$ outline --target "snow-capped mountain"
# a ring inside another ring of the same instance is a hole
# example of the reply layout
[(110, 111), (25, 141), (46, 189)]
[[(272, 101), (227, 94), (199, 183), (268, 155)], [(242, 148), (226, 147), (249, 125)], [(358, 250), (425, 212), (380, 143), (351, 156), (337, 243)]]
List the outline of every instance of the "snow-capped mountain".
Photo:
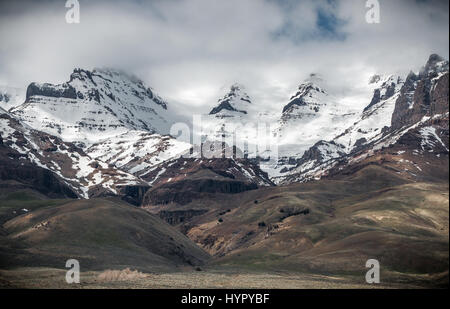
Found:
[[(222, 157), (222, 149), (231, 149), (232, 145), (236, 146), (234, 152), (239, 158), (244, 155), (255, 156), (257, 149), (256, 142), (267, 136), (258, 136), (258, 125), (261, 125), (258, 108), (253, 103), (245, 88), (242, 84), (236, 83), (230, 87), (228, 92), (218, 100), (218, 102), (207, 115), (203, 115), (201, 119), (201, 134), (206, 137), (206, 141), (202, 141), (203, 145), (194, 145), (194, 150), (197, 154), (202, 149), (204, 154), (206, 147), (202, 147), (207, 144), (208, 150), (212, 157)], [(226, 157), (232, 157), (229, 153)]]
[(332, 139), (319, 141), (313, 146), (300, 158), (290, 158), (290, 165), (286, 165), (274, 179), (275, 183), (286, 183), (300, 181), (306, 181), (328, 175), (329, 171), (343, 170), (348, 166), (354, 164), (398, 143), (405, 143), (405, 136), (414, 136), (410, 133), (415, 130), (419, 132), (415, 136), (417, 143), (412, 143), (415, 155), (423, 155), (425, 149), (421, 146), (426, 144), (441, 145), (448, 155), (448, 128), (448, 82), (448, 62), (436, 55), (431, 55), (426, 65), (418, 74), (410, 73), (404, 81), (398, 76), (389, 76), (385, 78), (378, 76), (371, 78), (371, 83), (377, 84), (371, 102), (363, 111), (358, 120)]
[(234, 83), (230, 88), (230, 91), (218, 100), (218, 104), (210, 111), (209, 115), (214, 115), (215, 118), (219, 118), (236, 117), (243, 116), (240, 114), (246, 114), (252, 102), (249, 96), (246, 92), (244, 86), (238, 83)]
[[(219, 175), (231, 169), (238, 173), (232, 177), (253, 178), (250, 182), (258, 185), (283, 184), (320, 178), (367, 159), (389, 147), (397, 147), (411, 136), (417, 155), (424, 155), (426, 149), (420, 145), (434, 145), (433, 151), (448, 152), (448, 144), (445, 140), (445, 121), (448, 117), (448, 61), (433, 54), (420, 72), (410, 74), (404, 79), (396, 75), (375, 75), (364, 85), (350, 93), (331, 88), (321, 76), (313, 74), (300, 85), (284, 106), (280, 106), (280, 117), (270, 124), (268, 134), (260, 136), (264, 112), (250, 97), (243, 85), (235, 83), (201, 119), (201, 145), (178, 141), (168, 134), (175, 119), (170, 110), (170, 106), (137, 78), (115, 70), (74, 70), (68, 82), (59, 85), (31, 83), (27, 90), (25, 103), (10, 109), (9, 113), (3, 110), (2, 140), (18, 153), (30, 153), (27, 160), (38, 166), (51, 170), (81, 197), (94, 196), (96, 188), (114, 193), (122, 185), (147, 186), (174, 179), (182, 180), (204, 170), (217, 167)], [(70, 161), (58, 169), (54, 155), (69, 157)], [(43, 151), (38, 138), (52, 144), (50, 153)], [(259, 148), (259, 143), (264, 139), (266, 145), (276, 145), (276, 150)], [(183, 173), (181, 163), (186, 164), (195, 173)], [(22, 132), (23, 138), (25, 144), (17, 140), (17, 132)], [(188, 175), (181, 177), (174, 174), (178, 167), (178, 172)], [(253, 166), (254, 162), (259, 162), (261, 171)], [(107, 175), (116, 175), (110, 180)], [(253, 158), (252, 162), (243, 157)]]
[[(47, 179), (56, 178), (65, 187), (67, 192), (73, 192), (67, 195), (74, 197), (88, 198), (93, 196), (108, 195), (120, 195), (121, 190), (130, 186), (148, 186), (145, 182), (128, 173), (119, 170), (103, 162), (91, 158), (81, 149), (72, 143), (63, 141), (59, 138), (41, 131), (35, 130), (22, 123), (4, 110), (0, 110), (0, 136), (2, 148), (2, 168), (7, 169), (14, 166), (10, 172), (2, 175), (1, 179), (10, 179), (16, 173), (17, 178), (37, 182), (31, 168), (20, 171), (26, 166), (34, 166), (51, 172)], [(47, 184), (49, 187), (51, 181), (47, 180)]]
[(97, 69), (90, 71), (76, 68), (71, 75), (68, 82), (58, 85), (33, 83), (28, 86), (25, 103), (11, 110), (12, 114), (23, 122), (33, 128), (59, 137), (66, 142), (72, 142), (81, 147), (91, 157), (131, 173), (143, 172), (144, 169), (169, 159), (179, 156), (188, 149), (190, 145), (176, 140), (168, 135), (171, 125), (176, 122), (174, 113), (166, 102), (137, 78), (121, 71), (110, 69)]
[(303, 123), (311, 121), (318, 118), (320, 115), (320, 111), (327, 106), (332, 99), (326, 91), (322, 89), (323, 79), (315, 74), (311, 74), (309, 78), (304, 83), (300, 84), (296, 92), (291, 96), (288, 104), (283, 107), (281, 119), (282, 125), (286, 125), (297, 120), (302, 120)]
[(25, 103), (15, 108), (11, 112), (22, 121), (34, 128), (61, 137), (64, 141), (79, 142), (88, 145), (131, 130), (140, 130), (153, 133), (168, 134), (173, 121), (167, 103), (157, 95), (140, 80), (123, 72), (110, 69), (96, 69), (91, 71), (76, 68), (71, 75), (68, 82), (59, 85), (31, 83), (27, 89)]
[(320, 76), (316, 74), (311, 74), (310, 77), (301, 83), (296, 91), (290, 98), (288, 103), (283, 107), (278, 129), (276, 130), (279, 140), (279, 152), (282, 157), (301, 157), (306, 150), (320, 140), (332, 138), (336, 133), (343, 128), (357, 116), (357, 108), (342, 104), (342, 98), (328, 90), (326, 81)]
[(208, 140), (212, 142), (217, 141), (222, 141), (223, 138), (229, 138), (235, 135), (239, 130), (239, 134), (238, 138), (243, 138), (245, 134), (242, 129), (246, 123), (250, 120), (254, 113), (252, 111), (253, 108), (251, 99), (247, 93), (243, 85), (236, 83), (230, 87), (228, 92), (224, 96), (219, 99), (217, 104), (212, 108), (208, 115), (202, 115), (202, 134), (206, 135)]
[[(404, 83), (400, 76), (395, 75), (391, 75), (383, 78), (378, 75), (371, 78), (370, 82), (375, 85), (373, 96), (369, 104), (363, 111), (357, 120), (343, 132), (333, 139), (334, 142), (345, 147), (346, 152), (349, 153), (353, 151), (355, 147), (359, 147), (370, 142), (383, 134), (383, 130), (391, 126), (391, 116), (394, 110), (395, 103), (400, 94), (400, 90)], [(376, 83), (372, 81), (377, 80)]]
[(21, 104), (25, 101), (25, 89), (14, 87), (4, 86), (0, 85), (0, 108), (2, 108), (7, 111)]

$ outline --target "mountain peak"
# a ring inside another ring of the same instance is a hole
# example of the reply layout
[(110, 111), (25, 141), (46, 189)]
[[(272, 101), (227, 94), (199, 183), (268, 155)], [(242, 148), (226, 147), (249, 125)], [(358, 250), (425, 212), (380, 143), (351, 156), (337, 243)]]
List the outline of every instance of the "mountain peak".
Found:
[[(13, 112), (23, 121), (50, 134), (56, 135), (71, 141), (81, 138), (86, 142), (93, 143), (112, 134), (121, 134), (128, 130), (143, 130), (148, 132), (165, 134), (169, 132), (172, 121), (167, 109), (167, 103), (157, 95), (139, 79), (119, 70), (111, 69), (98, 69), (90, 70), (75, 68), (72, 73), (68, 82), (56, 85), (47, 83), (32, 83), (28, 86), (26, 94), (26, 104), (15, 107)], [(34, 115), (47, 115), (44, 121)]]
[(248, 104), (251, 104), (251, 100), (249, 96), (246, 92), (245, 87), (241, 84), (235, 83), (230, 86), (230, 91), (217, 101), (219, 104), (210, 111), (209, 115), (217, 114), (220, 112), (236, 112), (244, 114), (247, 114), (247, 110)]
[[(290, 98), (289, 102), (283, 109), (283, 114), (292, 112), (293, 108), (296, 106), (305, 106), (312, 102), (317, 102), (316, 97), (319, 96), (326, 95), (326, 93), (322, 86), (324, 81), (320, 75), (313, 73), (308, 76), (308, 78), (304, 80), (304, 82), (299, 85), (297, 91)], [(315, 109), (316, 113), (318, 110), (318, 106)]]

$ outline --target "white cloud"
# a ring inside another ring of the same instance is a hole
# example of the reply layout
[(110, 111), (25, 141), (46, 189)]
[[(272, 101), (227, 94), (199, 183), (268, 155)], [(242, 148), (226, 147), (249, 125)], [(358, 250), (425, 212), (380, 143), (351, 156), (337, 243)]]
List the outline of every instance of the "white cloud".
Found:
[[(318, 72), (327, 77), (332, 87), (348, 86), (367, 80), (367, 75), (374, 72), (405, 73), (410, 69), (417, 70), (433, 51), (448, 58), (448, 1), (434, 1), (380, 0), (381, 24), (367, 24), (364, 19), (366, 11), (365, 1), (292, 1), (234, 0), (221, 1), (201, 0), (163, 0), (147, 2), (107, 1), (81, 1), (81, 24), (66, 24), (64, 1), (50, 1), (39, 4), (28, 2), (17, 4), (0, 4), (0, 82), (24, 87), (31, 81), (64, 82), (74, 67), (92, 68), (105, 66), (125, 69), (139, 76), (163, 96), (181, 104), (181, 110), (208, 112), (224, 88), (236, 81), (245, 84), (255, 102), (279, 111), (299, 82), (312, 72)], [(335, 38), (318, 27), (318, 10), (338, 20)]]

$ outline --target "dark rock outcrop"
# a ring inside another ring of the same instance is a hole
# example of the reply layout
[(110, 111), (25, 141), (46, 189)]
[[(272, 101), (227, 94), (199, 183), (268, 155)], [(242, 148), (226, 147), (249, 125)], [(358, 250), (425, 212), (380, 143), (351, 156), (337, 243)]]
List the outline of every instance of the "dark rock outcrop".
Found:
[(40, 84), (35, 83), (31, 83), (28, 87), (26, 93), (26, 102), (29, 102), (30, 97), (35, 96), (42, 96), (59, 98), (63, 98), (76, 99), (77, 95), (75, 88), (70, 85), (66, 83), (57, 86), (48, 83)]
[(238, 110), (233, 107), (228, 100), (221, 102), (218, 107), (213, 108), (209, 114), (211, 115), (216, 114), (223, 110), (226, 110), (238, 112), (245, 114), (247, 114), (247, 112), (242, 110)]

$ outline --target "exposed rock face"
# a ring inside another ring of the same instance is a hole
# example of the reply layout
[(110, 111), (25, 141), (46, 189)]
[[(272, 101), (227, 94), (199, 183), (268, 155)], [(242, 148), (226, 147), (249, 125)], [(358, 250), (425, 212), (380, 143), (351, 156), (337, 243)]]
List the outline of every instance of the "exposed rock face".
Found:
[(246, 114), (248, 113), (244, 110), (238, 110), (232, 106), (228, 100), (224, 101), (222, 101), (219, 105), (211, 110), (210, 115), (216, 114), (223, 110), (226, 110)]
[(427, 153), (436, 156), (448, 156), (449, 148), (449, 132), (448, 119), (442, 118), (426, 122), (422, 125), (408, 131), (398, 139), (395, 145), (408, 149), (413, 150), (417, 155)]
[(75, 88), (70, 85), (66, 83), (56, 86), (51, 84), (46, 83), (42, 84), (32, 83), (27, 87), (26, 98), (26, 102), (30, 102), (33, 96), (42, 96), (60, 98), (77, 99), (77, 94)]
[[(364, 108), (364, 112), (368, 111), (371, 107), (382, 101), (386, 100), (390, 98), (395, 94), (397, 85), (401, 83), (401, 80), (399, 76), (397, 76), (391, 75), (387, 80), (383, 82), (380, 88), (376, 88), (373, 95), (372, 99), (369, 105)], [(371, 79), (371, 83), (375, 83), (380, 81), (381, 77), (377, 75), (375, 75), (379, 78), (373, 78)]]
[[(219, 98), (218, 102), (207, 115), (203, 115), (201, 119), (201, 135), (205, 137), (204, 141), (193, 144), (193, 151), (201, 153), (211, 153), (211, 151), (219, 155), (204, 155), (207, 157), (223, 157), (221, 149), (234, 147), (237, 153), (245, 153), (244, 144), (251, 145), (247, 148), (249, 152), (254, 152), (257, 147), (252, 147), (257, 139), (258, 133), (256, 129), (256, 124), (259, 124), (259, 112), (258, 107), (253, 105), (249, 95), (247, 94), (246, 89), (243, 85), (236, 83), (231, 86), (229, 91), (223, 97)], [(226, 157), (234, 157), (227, 153)]]
[[(139, 177), (139, 173), (160, 163), (179, 156), (190, 148), (190, 144), (179, 141), (169, 135), (171, 125), (176, 121), (167, 103), (139, 79), (122, 71), (111, 69), (96, 69), (92, 71), (75, 68), (68, 82), (57, 85), (46, 83), (42, 84), (32, 83), (28, 86), (25, 103), (11, 109), (11, 115), (34, 129), (57, 137), (64, 142), (71, 143), (82, 149), (84, 155), (104, 164), (103, 168), (121, 170)], [(95, 197), (101, 194), (109, 195), (108, 190), (104, 191), (101, 186), (96, 188), (96, 184), (92, 184), (89, 189)], [(88, 188), (84, 194), (88, 194)]]
[(406, 79), (405, 84), (401, 90), (401, 94), (396, 103), (395, 109), (392, 115), (392, 130), (416, 123), (421, 120), (424, 116), (433, 116), (448, 111), (449, 89), (448, 85), (449, 83), (448, 62), (437, 55), (431, 55), (423, 70), (417, 75), (411, 72)]

